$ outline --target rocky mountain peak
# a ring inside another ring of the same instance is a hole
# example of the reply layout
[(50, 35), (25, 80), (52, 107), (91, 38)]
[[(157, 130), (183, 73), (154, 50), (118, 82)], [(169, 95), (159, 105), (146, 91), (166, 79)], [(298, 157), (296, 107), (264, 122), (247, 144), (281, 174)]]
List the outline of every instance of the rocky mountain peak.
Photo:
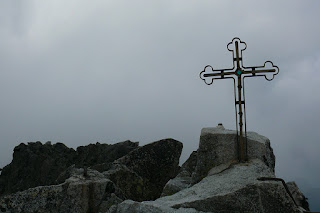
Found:
[[(135, 213), (172, 213), (261, 212), (303, 213), (308, 209), (308, 201), (294, 182), (287, 183), (276, 177), (274, 172), (275, 158), (269, 139), (254, 132), (248, 132), (248, 161), (244, 163), (238, 163), (237, 140), (237, 132), (233, 130), (226, 130), (222, 124), (216, 127), (202, 129), (200, 137), (199, 148), (191, 154), (187, 161), (179, 168), (179, 160), (182, 149), (182, 143), (173, 139), (166, 139), (154, 142), (141, 147), (136, 143), (128, 141), (112, 145), (98, 143), (80, 147), (75, 150), (69, 148), (61, 144), (41, 144), (40, 142), (21, 144), (15, 148), (14, 158), (11, 164), (4, 168), (3, 173), (0, 177), (0, 185), (3, 193), (0, 199), (0, 207), (2, 212), (64, 212)], [(41, 169), (48, 167), (54, 171), (49, 179)], [(46, 184), (42, 186), (31, 181), (33, 177), (45, 180)], [(34, 171), (30, 177), (20, 176), (30, 171)], [(21, 162), (24, 157), (28, 162)]]

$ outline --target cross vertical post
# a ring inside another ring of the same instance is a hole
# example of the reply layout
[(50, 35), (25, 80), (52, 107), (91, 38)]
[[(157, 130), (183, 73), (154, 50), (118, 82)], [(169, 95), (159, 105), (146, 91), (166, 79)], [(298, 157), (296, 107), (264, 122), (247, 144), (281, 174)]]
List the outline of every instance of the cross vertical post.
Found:
[(237, 151), (239, 152), (238, 155), (240, 155), (240, 162), (243, 162), (247, 160), (247, 154), (246, 152), (247, 148), (247, 144), (248, 143), (244, 142), (243, 133), (243, 122), (242, 101), (242, 97), (241, 95), (243, 86), (242, 88), (241, 76), (240, 67), (239, 49), (239, 45), (237, 40), (235, 43), (236, 53), (237, 71), (236, 71), (238, 75), (237, 76), (238, 98), (238, 102), (236, 99), (235, 105), (237, 105), (238, 103), (239, 127), (240, 134), (238, 138), (239, 143), (238, 144), (239, 148), (241, 148)]
[[(248, 160), (247, 151), (247, 139), (246, 124), (245, 105), (244, 82), (244, 78), (249, 77), (264, 76), (266, 80), (271, 81), (279, 72), (279, 68), (270, 61), (266, 61), (263, 66), (256, 66), (248, 67), (244, 66), (243, 61), (242, 53), (247, 47), (246, 43), (241, 41), (240, 39), (236, 37), (227, 45), (227, 49), (232, 52), (233, 56), (233, 67), (228, 69), (215, 69), (210, 65), (205, 66), (203, 71), (200, 73), (200, 77), (207, 85), (211, 85), (214, 79), (233, 79), (234, 83), (235, 106), (236, 118), (237, 142), (237, 150), (239, 162), (244, 162)], [(237, 86), (237, 92), (235, 91)], [(237, 76), (237, 79), (234, 78)]]

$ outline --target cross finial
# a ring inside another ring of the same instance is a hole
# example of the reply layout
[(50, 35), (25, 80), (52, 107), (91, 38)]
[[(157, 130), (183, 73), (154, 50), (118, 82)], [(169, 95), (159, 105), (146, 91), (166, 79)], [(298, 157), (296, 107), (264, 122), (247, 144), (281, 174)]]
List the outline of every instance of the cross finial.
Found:
[[(266, 80), (271, 81), (279, 72), (279, 68), (270, 61), (266, 61), (263, 66), (252, 66), (246, 67), (243, 62), (243, 58), (242, 53), (247, 47), (246, 43), (235, 37), (231, 42), (227, 44), (227, 49), (232, 52), (233, 60), (233, 67), (228, 69), (215, 69), (210, 65), (205, 66), (203, 71), (200, 74), (200, 78), (205, 81), (206, 85), (211, 85), (214, 79), (233, 79), (234, 85), (235, 106), (236, 118), (236, 124), (238, 147), (238, 151), (239, 161), (242, 162), (247, 161), (247, 144), (246, 121), (245, 101), (244, 86), (244, 78), (249, 77), (264, 76)], [(244, 126), (244, 132), (243, 129), (243, 124)]]

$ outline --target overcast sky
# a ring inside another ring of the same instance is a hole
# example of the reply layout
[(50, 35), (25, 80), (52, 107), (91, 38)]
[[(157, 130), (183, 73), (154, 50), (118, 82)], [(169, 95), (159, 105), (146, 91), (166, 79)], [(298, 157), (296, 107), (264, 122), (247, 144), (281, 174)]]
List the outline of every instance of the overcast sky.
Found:
[(261, 77), (246, 79), (247, 129), (269, 137), (276, 156), (276, 175), (287, 180), (296, 180), (320, 189), (320, 165), (319, 160), (320, 140), (319, 108), (320, 100), (320, 44), (319, 39), (320, 1), (163, 1), (70, 1), (0, 1), (0, 133), (1, 139), (0, 168), (11, 162), (13, 148), (21, 142), (36, 141), (60, 141), (73, 148), (95, 142), (113, 143), (126, 140), (139, 141), (141, 145), (165, 138), (171, 137), (183, 142), (184, 146), (181, 162), (185, 161), (191, 152), (197, 149), (202, 127), (214, 127), (221, 122), (227, 129), (235, 129), (233, 86), (232, 80), (218, 80), (208, 87), (198, 76), (207, 63), (217, 68), (232, 68), (232, 56), (226, 47), (233, 37), (238, 37), (247, 43), (247, 48), (243, 53), (245, 66), (259, 66), (269, 59), (280, 68), (280, 73), (270, 82)]

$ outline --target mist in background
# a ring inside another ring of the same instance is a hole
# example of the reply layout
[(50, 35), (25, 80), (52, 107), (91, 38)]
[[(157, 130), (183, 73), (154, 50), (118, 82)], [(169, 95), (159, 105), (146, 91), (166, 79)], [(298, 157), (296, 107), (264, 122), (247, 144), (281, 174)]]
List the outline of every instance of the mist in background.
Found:
[[(173, 138), (183, 142), (184, 147), (180, 162), (183, 163), (198, 146), (200, 133), (202, 127), (212, 127), (221, 122), (228, 129), (236, 129), (234, 108), (233, 85), (231, 80), (219, 80), (208, 86), (199, 78), (199, 74), (208, 63), (216, 69), (232, 67), (232, 55), (225, 46), (236, 36), (247, 43), (247, 49), (243, 52), (244, 66), (259, 66), (269, 59), (280, 68), (280, 73), (270, 82), (261, 77), (245, 79), (246, 95), (247, 129), (269, 137), (276, 156), (276, 175), (288, 181), (295, 180), (313, 204), (319, 198), (320, 188), (319, 140), (320, 136), (319, 112), (320, 96), (320, 44), (319, 39), (320, 1), (230, 1), (226, 2), (210, 1), (69, 1), (0, 1), (0, 136), (0, 169), (11, 162), (14, 147), (23, 142), (36, 141), (62, 142), (73, 148), (95, 142), (114, 143), (126, 140), (139, 141), (141, 145), (165, 138)], [(313, 210), (320, 210), (320, 206), (312, 206)]]

